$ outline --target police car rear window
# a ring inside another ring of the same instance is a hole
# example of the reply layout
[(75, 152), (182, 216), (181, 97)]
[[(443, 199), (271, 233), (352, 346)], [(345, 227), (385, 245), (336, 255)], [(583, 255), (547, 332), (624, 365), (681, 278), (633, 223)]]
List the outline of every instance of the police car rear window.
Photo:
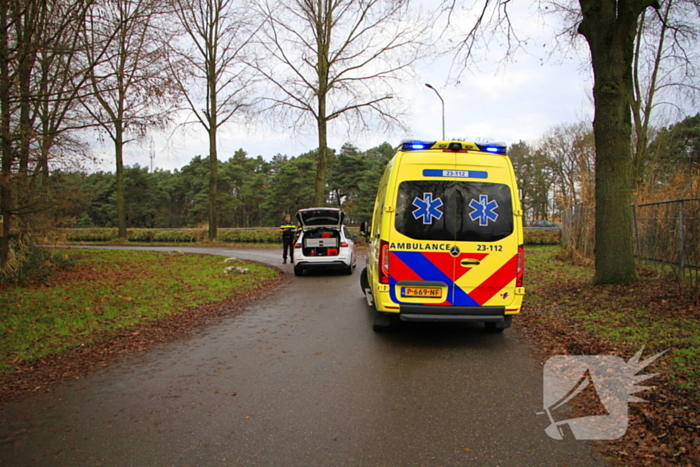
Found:
[(417, 240), (471, 241), (488, 242), (497, 241), (513, 233), (513, 221), (511, 192), (509, 186), (502, 184), (459, 181), (442, 181), (423, 180), (402, 182), (399, 187), (395, 221), (396, 229), (404, 235)]

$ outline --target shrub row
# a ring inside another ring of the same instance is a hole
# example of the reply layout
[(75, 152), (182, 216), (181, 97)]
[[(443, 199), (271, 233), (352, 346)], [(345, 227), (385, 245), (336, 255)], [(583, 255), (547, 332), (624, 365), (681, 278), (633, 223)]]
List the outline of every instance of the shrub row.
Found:
[(104, 242), (113, 240), (118, 237), (118, 228), (89, 228), (85, 229), (64, 229), (60, 232), (65, 235), (65, 240), (77, 242)]
[(561, 229), (551, 230), (542, 230), (526, 229), (524, 232), (524, 241), (526, 245), (556, 245), (561, 243)]
[[(193, 243), (207, 240), (207, 230), (201, 229), (167, 230), (139, 229), (128, 229), (127, 234), (127, 240), (131, 242), (149, 243), (153, 242), (174, 243)], [(276, 229), (218, 229), (218, 241), (230, 243), (281, 243), (280, 232)], [(65, 229), (65, 240), (71, 242), (103, 242), (116, 240), (118, 236), (117, 228), (92, 228), (88, 229)], [(525, 245), (552, 245), (561, 243), (561, 230), (533, 230), (527, 229), (524, 233)], [(350, 229), (351, 233), (358, 234), (357, 229)]]
[[(205, 229), (162, 230), (150, 229), (127, 229), (127, 240), (131, 242), (148, 243), (154, 242), (173, 243), (192, 243), (206, 241), (209, 232)], [(278, 229), (218, 229), (218, 241), (233, 243), (281, 243), (281, 237)], [(62, 231), (64, 239), (69, 242), (104, 242), (113, 241), (118, 238), (118, 230), (114, 228), (90, 228), (86, 229), (66, 229)]]

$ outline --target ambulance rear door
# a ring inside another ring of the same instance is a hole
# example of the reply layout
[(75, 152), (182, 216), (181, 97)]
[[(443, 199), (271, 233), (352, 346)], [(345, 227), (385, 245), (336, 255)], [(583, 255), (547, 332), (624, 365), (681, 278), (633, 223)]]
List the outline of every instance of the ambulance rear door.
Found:
[[(427, 163), (420, 173), (400, 183), (396, 203), (395, 230), (400, 236), (393, 244), (390, 269), (393, 282), (399, 285), (392, 296), (398, 303), (409, 304), (468, 306), (507, 306), (513, 301), (518, 243), (514, 230), (512, 193), (508, 183), (497, 183), (508, 179), (503, 167), (484, 167), (465, 169), (456, 161), (451, 169), (434, 167)], [(420, 286), (421, 280), (425, 287), (444, 285), (441, 300), (427, 292), (425, 301), (414, 295), (412, 285)], [(464, 154), (454, 152), (455, 161)]]

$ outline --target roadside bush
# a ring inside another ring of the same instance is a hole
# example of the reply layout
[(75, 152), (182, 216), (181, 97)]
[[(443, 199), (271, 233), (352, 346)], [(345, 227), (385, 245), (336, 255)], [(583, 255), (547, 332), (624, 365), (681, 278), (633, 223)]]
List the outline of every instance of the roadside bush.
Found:
[(204, 241), (206, 237), (206, 231), (202, 230), (191, 230), (178, 230), (156, 231), (152, 241), (159, 242), (189, 243)]
[(114, 240), (118, 238), (118, 228), (89, 228), (85, 229), (64, 229), (66, 241), (83, 242), (102, 242)]
[(229, 243), (281, 243), (281, 233), (276, 229), (227, 229), (218, 231), (218, 240)]
[(544, 230), (524, 229), (524, 243), (527, 245), (556, 245), (561, 243), (561, 230)]
[(7, 262), (0, 272), (0, 284), (9, 285), (17, 285), (24, 286), (34, 282), (48, 283), (55, 273), (69, 268), (73, 263), (68, 256), (54, 253), (45, 248), (41, 248), (29, 245), (20, 241), (11, 246)]
[(127, 237), (128, 241), (133, 242), (153, 242), (156, 232), (156, 231), (148, 229), (131, 229), (127, 231)]

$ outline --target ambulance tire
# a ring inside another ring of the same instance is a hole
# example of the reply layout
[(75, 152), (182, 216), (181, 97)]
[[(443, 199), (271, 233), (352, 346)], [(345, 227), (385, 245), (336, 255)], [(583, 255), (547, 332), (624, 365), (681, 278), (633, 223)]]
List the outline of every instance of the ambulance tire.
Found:
[(503, 321), (499, 323), (489, 322), (484, 323), (487, 330), (493, 332), (502, 332), (507, 328), (511, 327), (512, 321), (512, 315), (507, 315), (509, 316), (505, 316)]
[(392, 317), (384, 313), (379, 312), (372, 306), (372, 327), (373, 331), (378, 332), (384, 332), (389, 331), (392, 327), (393, 322)]
[(363, 294), (365, 294), (366, 289), (370, 287), (369, 286), (367, 271), (366, 267), (361, 271), (360, 278), (360, 283)]

